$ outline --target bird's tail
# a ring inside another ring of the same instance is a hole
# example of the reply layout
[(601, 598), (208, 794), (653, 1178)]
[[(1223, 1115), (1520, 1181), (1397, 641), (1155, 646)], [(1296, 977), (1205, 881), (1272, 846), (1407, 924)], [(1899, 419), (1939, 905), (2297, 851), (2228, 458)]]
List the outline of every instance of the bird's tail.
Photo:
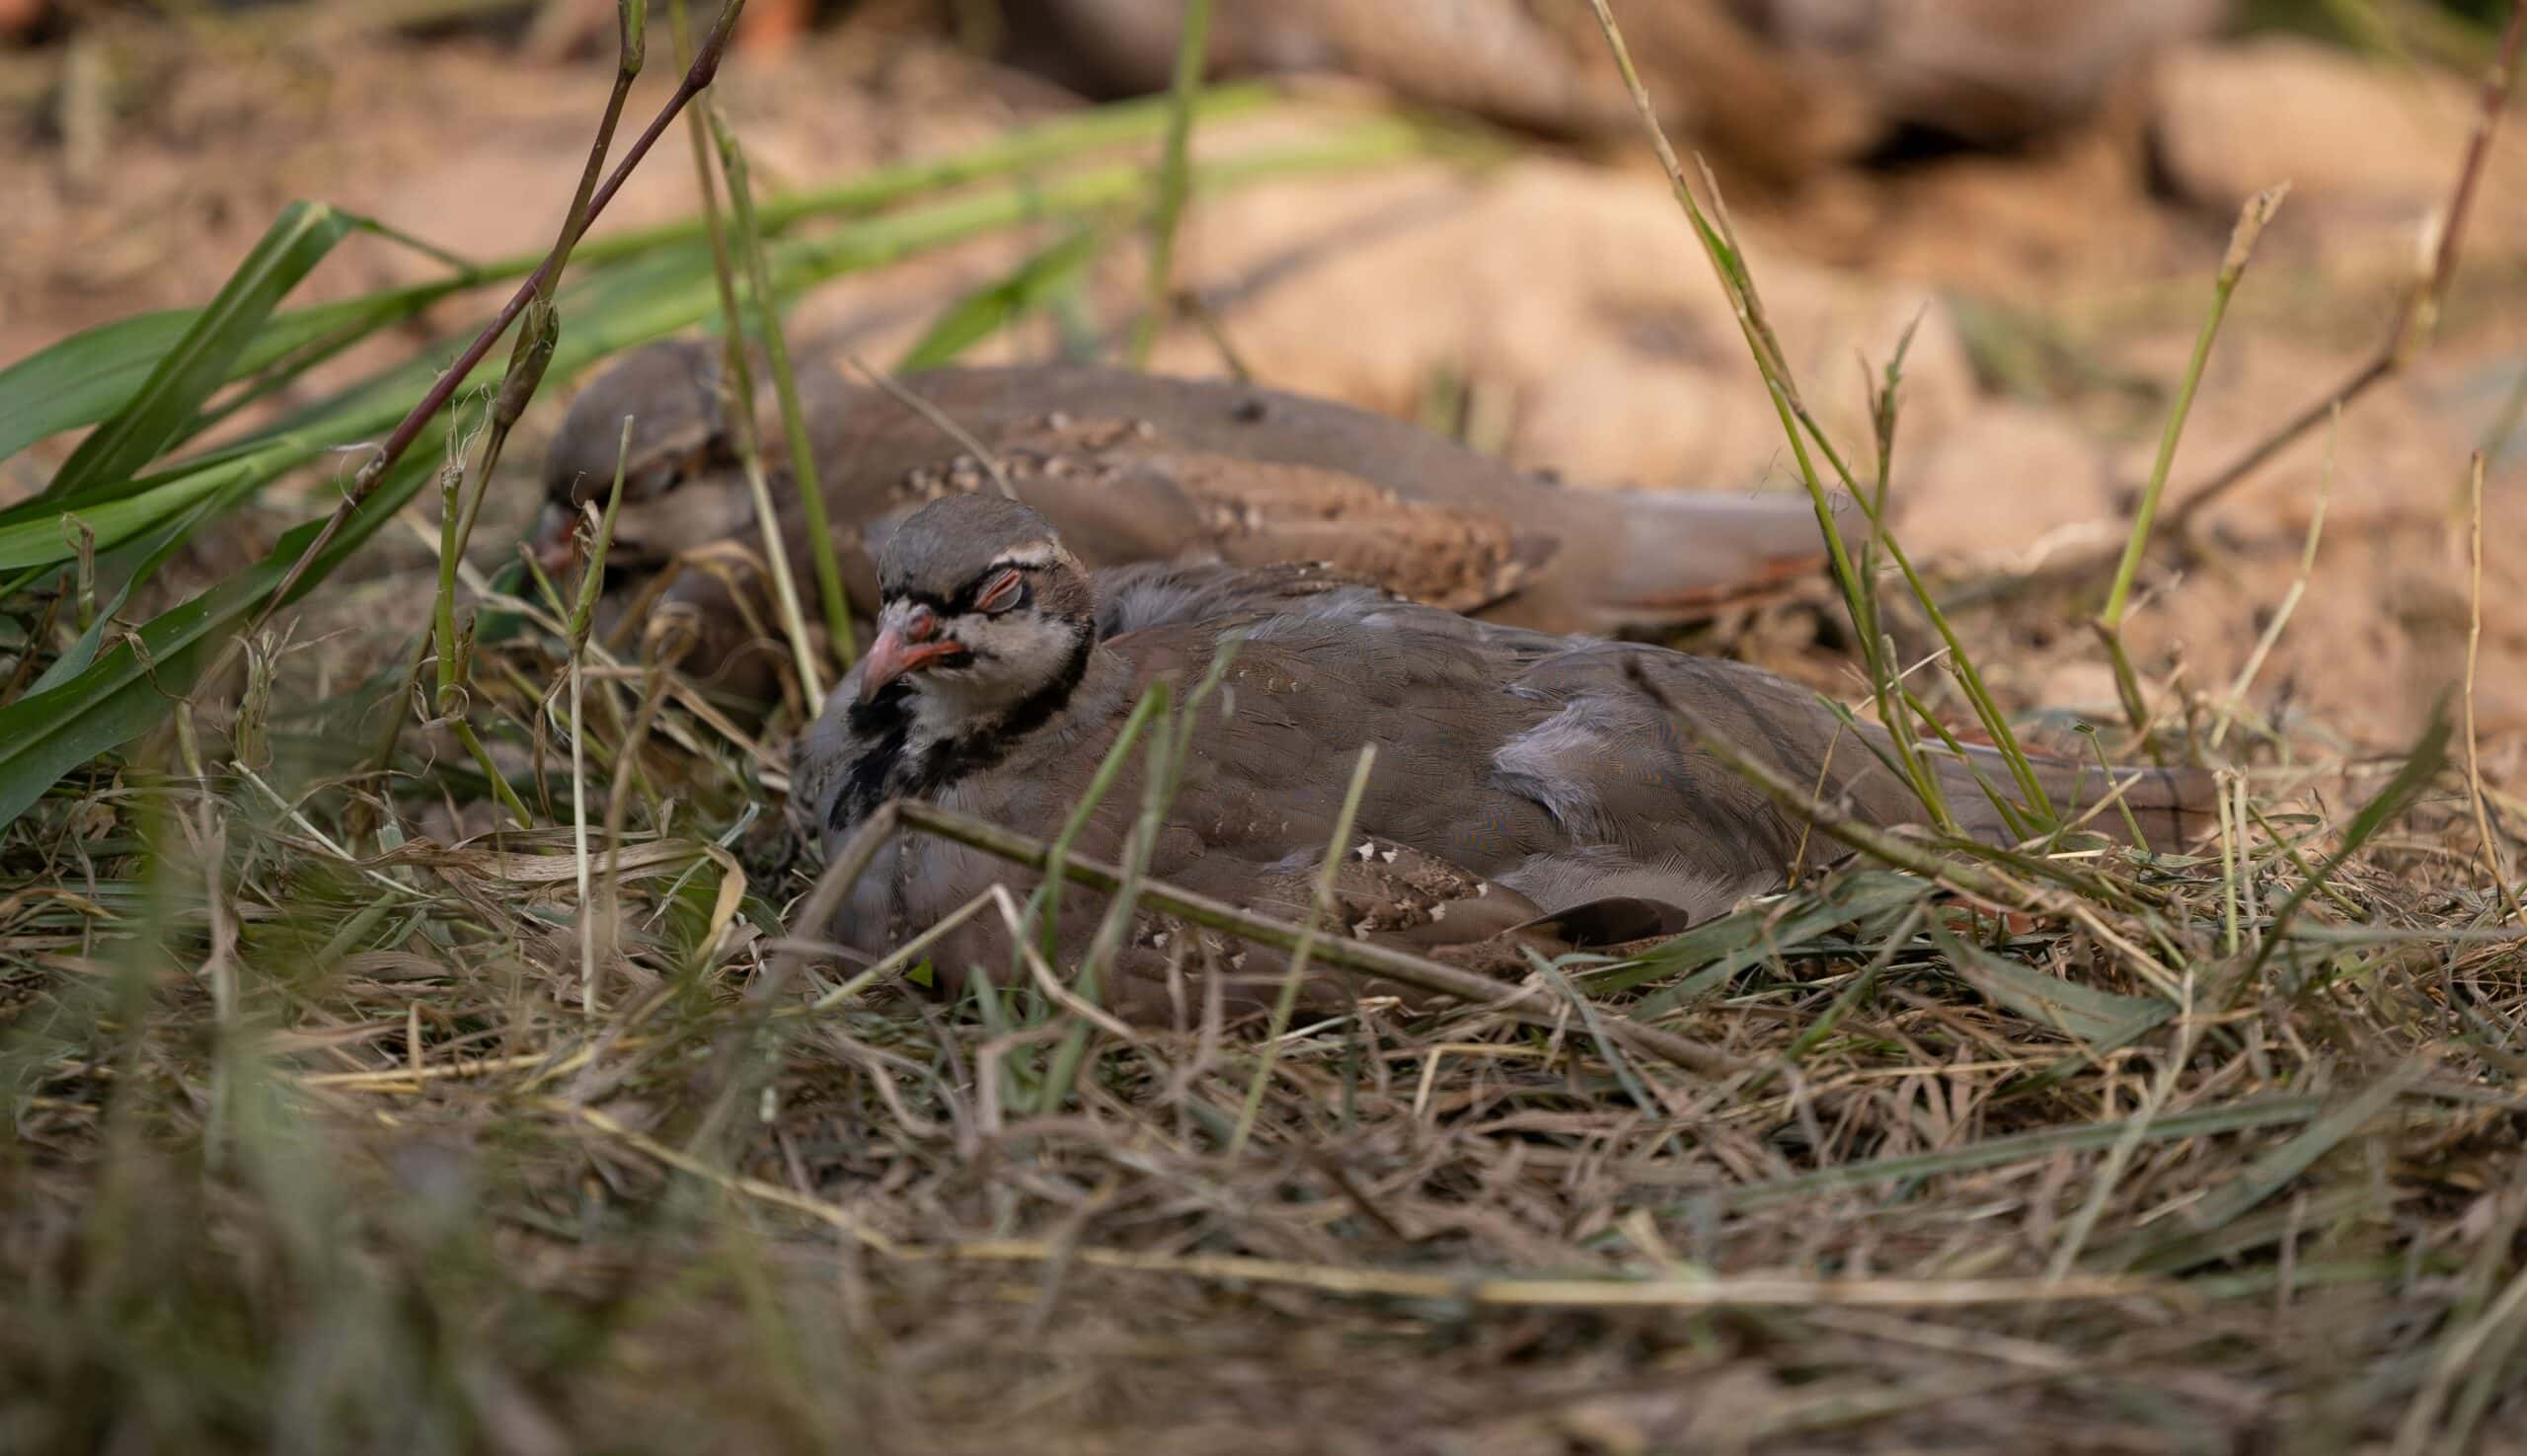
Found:
[[(1569, 517), (1563, 540), (1589, 542), (1588, 549), (1563, 548), (1519, 593), (1556, 619), (1553, 627), (1606, 632), (1689, 624), (1780, 588), (1784, 582), (1823, 572), (1828, 553), (1812, 502), (1805, 495), (1682, 492), (1605, 492), (1567, 489)], [(1839, 500), (1835, 523), (1849, 543), (1867, 529), (1847, 500)]]
[[(2058, 817), (2120, 842), (2131, 842), (2135, 825), (2149, 848), (2160, 851), (2179, 850), (2216, 828), (2217, 781), (2209, 771), (2190, 767), (2115, 767), (2029, 755), (2035, 776)], [(2017, 837), (1983, 786), (2019, 804), (2024, 796), (2003, 755), (1996, 749), (1974, 745), (1963, 760), (1948, 754), (1936, 758), (1943, 789), (1962, 828), (1994, 842), (2009, 842)]]

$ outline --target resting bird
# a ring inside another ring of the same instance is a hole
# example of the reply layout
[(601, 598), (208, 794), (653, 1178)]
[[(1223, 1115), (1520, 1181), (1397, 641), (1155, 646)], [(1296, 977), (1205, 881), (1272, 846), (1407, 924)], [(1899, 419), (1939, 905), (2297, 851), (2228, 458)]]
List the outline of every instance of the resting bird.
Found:
[[(874, 551), (904, 517), (934, 498), (1006, 488), (1051, 520), (1075, 556), (1092, 568), (1154, 562), (1261, 565), (1316, 560), (1418, 601), (1548, 630), (1600, 632), (1683, 623), (1821, 566), (1823, 544), (1805, 496), (1614, 493), (1566, 488), (1414, 426), (1339, 405), (1231, 382), (1176, 379), (1072, 363), (928, 372), (902, 382), (939, 420), (830, 370), (808, 369), (800, 379), (809, 440), (850, 598), (862, 616), (877, 609)], [(608, 565), (635, 578), (681, 553), (719, 541), (760, 550), (752, 498), (735, 463), (716, 343), (678, 341), (633, 350), (576, 398), (546, 459), (547, 509), (538, 544), (549, 568), (566, 564), (574, 508), (605, 495), (624, 454), (627, 489)], [(703, 641), (686, 669), (758, 697), (778, 649), (748, 627), (726, 579), (685, 571), (664, 591), (697, 607)], [(797, 490), (781, 479), (773, 491), (782, 538), (812, 617), (812, 565)], [(784, 433), (767, 403), (761, 436), (770, 448)], [(991, 456), (982, 460), (938, 421), (946, 420)], [(621, 446), (624, 416), (634, 420), (629, 455)], [(617, 604), (638, 598), (627, 578)]]
[[(1538, 916), (1676, 929), (1784, 884), (1795, 861), (1831, 858), (1757, 791), (1685, 740), (1628, 666), (1791, 777), (1876, 826), (1916, 819), (1912, 794), (1811, 694), (1759, 669), (1657, 648), (1570, 638), (1474, 620), (1316, 572), (1142, 568), (1091, 575), (1041, 514), (1014, 500), (976, 494), (927, 504), (895, 530), (881, 554), (879, 636), (795, 753), (792, 806), (832, 848), (892, 797), (927, 801), (1049, 839), (1077, 803), (1134, 706), (1155, 681), (1174, 679), (1181, 703), (1224, 650), (1231, 653), (1214, 689), (1190, 709), (1187, 761), (1149, 864), (1151, 875), (1221, 899), (1295, 915), (1328, 849), (1343, 856), (1342, 932), (1423, 951), (1538, 927)], [(1032, 877), (953, 843), (908, 832), (895, 838), (849, 892), (833, 932), (843, 944), (874, 953), (931, 925), (992, 882)], [(2210, 798), (2200, 774), (2134, 770), (2124, 798), (2154, 841), (2178, 841)], [(1117, 860), (1140, 800), (1136, 754), (1077, 841), (1081, 855)], [(1164, 974), (1169, 928), (1149, 919), (1118, 960), (1120, 1003), (1145, 1013)], [(2008, 832), (1960, 759), (1939, 763), (1951, 805), (1971, 832), (1999, 842)], [(1009, 963), (999, 933), (973, 923), (936, 958), (951, 974)], [(2103, 797), (2104, 770), (2057, 762), (2042, 769), (2056, 805)], [(1378, 750), (1349, 843), (1328, 845), (1361, 745)], [(1073, 894), (1061, 944), (1076, 953), (1103, 911)]]

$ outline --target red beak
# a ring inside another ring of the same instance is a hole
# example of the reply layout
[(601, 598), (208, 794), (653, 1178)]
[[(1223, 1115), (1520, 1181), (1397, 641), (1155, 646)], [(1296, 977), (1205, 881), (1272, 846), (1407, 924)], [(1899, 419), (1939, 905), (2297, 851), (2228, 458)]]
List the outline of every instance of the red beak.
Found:
[(936, 639), (936, 616), (927, 608), (915, 607), (898, 626), (888, 626), (881, 630), (862, 659), (859, 698), (864, 703), (873, 699), (886, 684), (940, 659), (960, 654), (966, 650), (953, 639)]

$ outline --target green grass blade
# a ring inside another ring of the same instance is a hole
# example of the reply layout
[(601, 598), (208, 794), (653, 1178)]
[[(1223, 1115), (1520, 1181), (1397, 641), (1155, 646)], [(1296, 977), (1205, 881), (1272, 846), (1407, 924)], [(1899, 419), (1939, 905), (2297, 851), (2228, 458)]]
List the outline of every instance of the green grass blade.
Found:
[(1127, 361), (1135, 368), (1144, 368), (1170, 314), (1176, 241), (1188, 190), (1188, 147), (1207, 61), (1211, 0), (1183, 0), (1168, 125), (1155, 182), (1155, 197), (1151, 212), (1146, 307), (1133, 333)]
[(1645, 1001), (1633, 1015), (1651, 1019), (1687, 1002), (1750, 966), (1812, 942), (1841, 927), (1877, 918), (1922, 900), (1937, 889), (1930, 882), (1896, 871), (1864, 870), (1842, 875), (1777, 902), (1758, 905), (1708, 921), (1644, 954), (1639, 959), (1584, 978), (1591, 995), (1604, 997), (1689, 970), (1698, 971), (1684, 982)]
[[(104, 421), (128, 405), (164, 358), (171, 354), (202, 316), (201, 309), (170, 309), (114, 320), (60, 341), (0, 371), (0, 458), (5, 458), (49, 435)], [(227, 369), (222, 385), (262, 372), (327, 337), (346, 332), (368, 333), (409, 318), (461, 285), (445, 282), (415, 285), (270, 315)]]
[(969, 347), (1034, 312), (1076, 280), (1098, 253), (1099, 235), (1095, 229), (1083, 227), (1072, 231), (1025, 261), (1009, 274), (963, 296), (939, 317), (897, 365), (898, 372), (913, 372), (948, 364)]
[(2176, 1007), (2156, 997), (2137, 997), (2108, 992), (2051, 975), (2006, 959), (1953, 936), (1934, 919), (1930, 932), (1958, 977), (1995, 1004), (2030, 1022), (2055, 1029), (2101, 1055), (2125, 1045), (2175, 1015)]
[[(0, 827), (6, 827), (71, 769), (149, 730), (165, 717), (175, 696), (185, 692), (225, 630), (246, 619), (280, 581), (324, 523), (312, 520), (284, 534), (262, 562), (211, 590), (154, 618), (137, 632), (146, 659), (121, 642), (70, 680), (0, 708)], [(298, 584), (302, 596), (399, 510), (436, 470), (435, 452), (416, 449), (344, 527)]]
[(0, 458), (6, 458), (52, 433), (102, 421), (125, 405), (163, 359), (171, 353), (199, 317), (200, 310), (176, 308), (115, 320), (64, 339), (0, 371)]
[(244, 473), (239, 463), (181, 473), (137, 494), (71, 508), (40, 498), (0, 514), (0, 570), (38, 566), (70, 559), (74, 553), (64, 532), (64, 523), (74, 517), (92, 530), (99, 549), (116, 545), (183, 511)]
[(58, 505), (81, 503), (132, 475), (182, 439), (210, 394), (226, 381), (280, 299), (356, 225), (355, 217), (321, 203), (293, 202), (285, 209), (173, 347), (160, 358), (138, 390), (76, 450), (44, 492), (43, 498)]

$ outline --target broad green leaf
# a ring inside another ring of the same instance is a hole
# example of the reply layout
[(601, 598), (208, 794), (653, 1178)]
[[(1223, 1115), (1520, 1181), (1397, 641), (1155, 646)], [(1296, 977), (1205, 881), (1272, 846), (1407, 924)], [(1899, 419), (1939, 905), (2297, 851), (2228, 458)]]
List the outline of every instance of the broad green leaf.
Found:
[(200, 522), (227, 510), (259, 482), (249, 476), (226, 490), (217, 493), (122, 546), (100, 554), (96, 562), (101, 598), (96, 619), (38, 678), (29, 691), (40, 693), (86, 670), (103, 645), (106, 635), (136, 589), (147, 582), (188, 540)]
[(184, 510), (244, 473), (236, 463), (177, 475), (133, 496), (99, 500), (73, 508), (38, 500), (0, 514), (0, 569), (34, 566), (69, 559), (75, 555), (65, 523), (74, 521), (87, 525), (100, 549), (115, 546)]
[(100, 421), (121, 408), (199, 317), (199, 310), (175, 308), (115, 320), (66, 338), (0, 371), (0, 458), (5, 458), (53, 433)]
[(339, 421), (322, 434), (292, 433), (256, 441), (252, 446), (213, 452), (175, 472), (130, 482), (136, 494), (105, 497), (69, 507), (40, 498), (0, 513), (0, 560), (12, 567), (39, 567), (73, 559), (75, 551), (60, 528), (64, 515), (75, 515), (95, 530), (101, 548), (123, 541), (180, 516), (191, 518), (194, 503), (211, 499), (221, 511), (243, 500), (255, 491), (309, 462), (341, 440), (355, 437), (361, 425), (380, 428), (372, 418)]
[[(130, 316), (76, 334), (0, 370), (0, 458), (5, 458), (53, 433), (101, 421), (124, 407), (200, 318), (201, 309), (177, 309)], [(418, 285), (279, 313), (267, 320), (229, 369), (222, 385), (257, 373), (329, 336), (369, 333), (408, 318), (459, 286), (454, 282)]]
[[(147, 657), (137, 655), (129, 642), (116, 642), (77, 676), (0, 708), (0, 827), (14, 821), (66, 772), (148, 731), (166, 717), (174, 697), (187, 691), (228, 630), (242, 623), (280, 580), (323, 526), (312, 520), (284, 534), (266, 558), (250, 570), (152, 620), (136, 632)], [(396, 467), (312, 565), (293, 595), (303, 595), (395, 514), (435, 472), (435, 453), (422, 442)]]
[(1931, 935), (1947, 956), (1955, 974), (1992, 1002), (2030, 1022), (2055, 1029), (2101, 1055), (2125, 1045), (2175, 1014), (2176, 1006), (2160, 998), (2120, 995), (2070, 981), (1998, 957), (1954, 936), (1934, 921)]
[(913, 372), (947, 364), (972, 345), (1030, 314), (1072, 282), (1097, 255), (1098, 233), (1081, 227), (1026, 260), (1010, 274), (961, 297), (940, 317), (898, 364), (898, 372)]
[(160, 356), (139, 390), (77, 448), (42, 496), (58, 505), (83, 504), (101, 493), (109, 493), (181, 439), (211, 393), (227, 380), (278, 302), (357, 223), (354, 217), (322, 203), (292, 202), (180, 338)]

